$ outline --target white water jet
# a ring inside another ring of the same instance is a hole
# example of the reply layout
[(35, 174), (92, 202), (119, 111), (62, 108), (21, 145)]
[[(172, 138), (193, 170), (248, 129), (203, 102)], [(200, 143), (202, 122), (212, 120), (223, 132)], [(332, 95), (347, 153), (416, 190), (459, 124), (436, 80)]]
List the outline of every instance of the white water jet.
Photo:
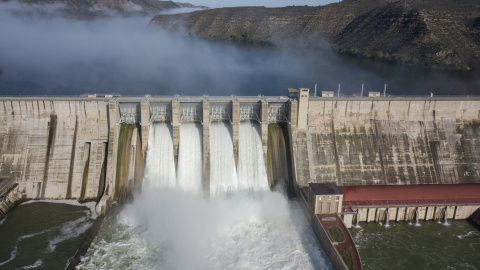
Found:
[(415, 222), (416, 220), (415, 226), (421, 226), (419, 223), (418, 209), (416, 207), (415, 212)]
[(361, 226), (359, 224), (359, 214), (357, 210), (356, 214), (357, 212), (356, 219), (356, 225), (353, 227), (357, 228), (361, 228)]
[(262, 143), (260, 133), (260, 129), (258, 124), (250, 121), (242, 121), (239, 128), (239, 143), (238, 166), (238, 170), (239, 188), (245, 190), (269, 190), (268, 182), (263, 155)]
[(203, 134), (203, 130), (201, 125), (197, 123), (182, 123), (180, 126), (180, 136), (178, 160), (177, 179), (177, 184), (180, 189), (190, 191), (198, 194), (202, 192), (203, 188), (203, 144), (202, 140)]
[(176, 178), (173, 147), (172, 130), (171, 125), (166, 123), (156, 123), (150, 126), (145, 174), (145, 177), (143, 183), (143, 188), (159, 187), (166, 188), (174, 188), (176, 185)]
[(210, 195), (213, 196), (221, 194), (226, 194), (234, 192), (238, 189), (238, 180), (235, 165), (232, 137), (231, 134), (231, 126), (223, 122), (215, 122), (210, 124)]
[(448, 223), (448, 218), (447, 214), (448, 215), (447, 211), (447, 207), (445, 207), (443, 211), (444, 217), (444, 221), (443, 225), (446, 226), (450, 226), (450, 223)]
[(389, 212), (388, 207), (385, 212), (385, 223), (386, 221), (385, 227), (389, 228), (387, 227), (391, 226), (389, 224)]

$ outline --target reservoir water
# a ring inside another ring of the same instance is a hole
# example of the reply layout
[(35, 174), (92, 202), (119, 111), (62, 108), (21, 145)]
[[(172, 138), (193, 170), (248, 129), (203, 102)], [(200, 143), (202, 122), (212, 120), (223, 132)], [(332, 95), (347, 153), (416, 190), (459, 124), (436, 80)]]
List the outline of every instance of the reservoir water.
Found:
[(312, 89), (318, 83), (318, 90), (336, 91), (341, 83), (341, 94), (361, 94), (361, 84), (365, 84), (365, 91), (382, 91), (387, 83), (387, 94), (400, 95), (429, 95), (431, 91), (436, 95), (469, 95), (480, 94), (480, 76), (479, 69), (467, 72), (450, 72), (401, 66), (337, 55), (329, 47), (322, 51), (311, 51), (298, 47), (287, 48), (279, 47), (239, 46), (226, 42), (209, 42), (165, 33), (159, 27), (149, 26), (150, 17), (128, 17), (114, 16), (95, 20), (77, 21), (66, 18), (55, 12), (55, 7), (48, 8), (42, 15), (38, 6), (17, 5), (13, 2), (1, 2), (0, 7), (0, 66), (4, 73), (0, 75), (0, 95), (77, 95), (87, 93), (116, 93), (124, 95), (204, 95), (285, 95), (287, 88), (308, 87)]

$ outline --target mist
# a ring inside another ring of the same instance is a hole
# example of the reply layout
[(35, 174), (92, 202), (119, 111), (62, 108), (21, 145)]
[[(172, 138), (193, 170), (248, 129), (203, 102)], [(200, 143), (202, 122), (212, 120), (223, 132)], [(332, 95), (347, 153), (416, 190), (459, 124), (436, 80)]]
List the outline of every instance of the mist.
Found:
[(212, 95), (284, 95), (289, 87), (308, 87), (312, 89), (318, 83), (318, 91), (327, 90), (336, 91), (341, 83), (341, 94), (360, 94), (362, 82), (366, 91), (382, 91), (387, 83), (387, 94), (401, 95), (405, 94), (428, 95), (431, 91), (435, 94), (479, 94), (479, 72), (461, 72), (427, 71), (420, 69), (393, 65), (337, 55), (329, 50), (309, 51), (303, 48), (264, 47), (233, 44), (226, 42), (211, 42), (188, 37), (183, 33), (167, 33), (158, 26), (149, 26), (150, 16), (124, 16), (113, 12), (107, 17), (86, 21), (73, 20), (60, 15), (56, 5), (27, 5), (16, 2), (0, 2), (0, 67), (4, 71), (0, 76), (0, 95), (77, 95), (87, 93), (116, 93), (124, 95), (201, 95), (205, 94)]
[(102, 228), (78, 269), (110, 269), (114, 268), (135, 269), (154, 269), (159, 267), (165, 269), (333, 269), (309, 224), (299, 204), (288, 201), (282, 193), (268, 191), (251, 194), (239, 192), (228, 197), (219, 196), (205, 200), (202, 196), (177, 190), (153, 189), (142, 189), (142, 194), (131, 203), (117, 209), (112, 209), (104, 222)]

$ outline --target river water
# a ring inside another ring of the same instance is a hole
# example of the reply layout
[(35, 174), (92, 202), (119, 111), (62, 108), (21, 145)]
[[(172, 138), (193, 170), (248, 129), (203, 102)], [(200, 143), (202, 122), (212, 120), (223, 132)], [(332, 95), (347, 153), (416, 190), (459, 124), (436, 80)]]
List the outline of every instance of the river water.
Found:
[(0, 269), (63, 269), (67, 266), (69, 261), (75, 254), (78, 248), (85, 237), (87, 231), (93, 223), (95, 216), (96, 216), (91, 203), (87, 205), (80, 205), (74, 202), (41, 202), (35, 201), (22, 204), (13, 211), (9, 213), (5, 219), (0, 222)]
[(358, 248), (364, 268), (373, 270), (388, 269), (480, 269), (480, 231), (468, 221), (458, 220), (456, 221), (449, 221), (447, 226), (444, 222), (430, 221), (419, 222), (419, 226), (408, 222), (390, 222), (388, 227), (378, 223), (369, 223), (361, 222), (359, 227), (352, 227), (350, 231)]

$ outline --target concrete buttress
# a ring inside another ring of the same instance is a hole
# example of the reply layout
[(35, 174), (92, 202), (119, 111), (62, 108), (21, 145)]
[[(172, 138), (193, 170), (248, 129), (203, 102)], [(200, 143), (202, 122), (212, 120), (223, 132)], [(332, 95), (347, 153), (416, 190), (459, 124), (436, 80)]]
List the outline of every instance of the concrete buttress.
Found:
[(204, 196), (209, 198), (210, 192), (210, 131), (209, 127), (210, 123), (210, 105), (208, 101), (204, 100), (203, 103), (203, 182)]
[(234, 154), (235, 164), (236, 168), (238, 165), (238, 158), (239, 140), (239, 136), (240, 116), (240, 105), (238, 101), (233, 99), (232, 104), (232, 138)]
[(146, 154), (148, 147), (149, 126), (150, 116), (150, 110), (149, 101), (144, 99), (141, 103), (141, 132), (142, 152), (144, 160), (146, 158)]
[(178, 159), (179, 137), (180, 139), (180, 104), (178, 100), (173, 100), (172, 103), (172, 131), (173, 139), (172, 137), (173, 143), (174, 159), (175, 165), (175, 169), (177, 169)]

